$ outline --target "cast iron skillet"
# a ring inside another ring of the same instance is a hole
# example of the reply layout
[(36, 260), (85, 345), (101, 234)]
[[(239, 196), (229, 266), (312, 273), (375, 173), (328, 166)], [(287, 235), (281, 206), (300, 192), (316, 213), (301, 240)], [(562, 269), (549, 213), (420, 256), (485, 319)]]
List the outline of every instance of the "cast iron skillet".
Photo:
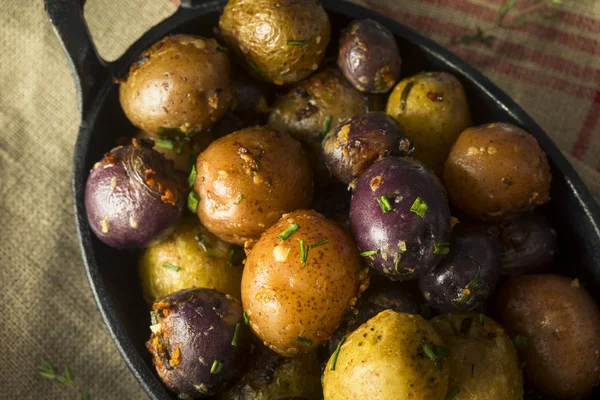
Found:
[[(184, 0), (176, 13), (144, 34), (124, 55), (115, 62), (107, 63), (98, 56), (83, 17), (83, 0), (45, 0), (46, 11), (67, 56), (75, 84), (81, 120), (81, 125), (74, 152), (73, 170), (73, 190), (76, 218), (80, 247), (89, 282), (99, 309), (112, 338), (131, 370), (151, 399), (156, 400), (176, 399), (161, 383), (154, 372), (149, 354), (143, 346), (149, 335), (147, 308), (143, 301), (137, 275), (137, 258), (135, 252), (119, 252), (104, 245), (91, 233), (86, 217), (84, 202), (85, 181), (93, 163), (101, 158), (104, 152), (113, 147), (118, 136), (133, 135), (134, 128), (127, 120), (119, 106), (118, 89), (112, 78), (124, 76), (132, 62), (141, 51), (167, 34), (177, 32), (194, 33), (210, 36), (226, 0), (198, 1)], [(549, 157), (553, 176), (551, 194), (553, 199), (544, 210), (557, 230), (559, 240), (558, 273), (579, 278), (598, 299), (600, 284), (600, 209), (573, 168), (542, 129), (509, 97), (472, 67), (440, 45), (393, 20), (372, 11), (344, 1), (322, 0), (323, 5), (330, 13), (333, 32), (337, 32), (352, 19), (372, 18), (383, 24), (397, 36), (404, 63), (403, 76), (426, 70), (439, 70), (451, 72), (460, 78), (466, 89), (475, 124), (494, 121), (509, 122), (520, 126), (535, 136)]]

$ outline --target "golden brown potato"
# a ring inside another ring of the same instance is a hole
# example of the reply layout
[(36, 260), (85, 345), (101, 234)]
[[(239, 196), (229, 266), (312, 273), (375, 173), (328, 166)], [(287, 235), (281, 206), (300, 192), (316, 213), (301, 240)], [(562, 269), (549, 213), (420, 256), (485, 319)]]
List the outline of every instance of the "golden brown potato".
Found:
[(193, 216), (189, 216), (184, 219), (167, 239), (144, 250), (139, 263), (139, 270), (144, 296), (150, 304), (167, 295), (180, 290), (194, 287), (203, 288), (213, 288), (223, 293), (231, 295), (239, 299), (242, 270), (243, 251), (218, 239), (199, 223), (198, 219)]
[(198, 154), (208, 147), (213, 140), (213, 135), (209, 132), (203, 132), (193, 137), (188, 137), (168, 138), (162, 139), (143, 131), (138, 131), (136, 138), (153, 140), (154, 144), (153, 149), (164, 155), (168, 159), (172, 160), (175, 164), (175, 168), (184, 172), (189, 173), (196, 160)]
[(415, 148), (412, 156), (421, 161), (434, 170), (436, 174), (441, 175), (445, 161), (452, 145), (463, 130), (472, 125), (471, 117), (464, 90), (460, 82), (453, 75), (443, 72), (426, 72), (403, 80), (397, 84), (389, 97), (386, 112), (398, 121), (403, 128), (407, 136), (414, 142)]
[(219, 26), (222, 37), (229, 46), (245, 61), (250, 72), (262, 79), (280, 85), (296, 82), (315, 71), (324, 57), (326, 48), (330, 38), (330, 26), (327, 14), (318, 2), (313, 0), (229, 0), (219, 20)]
[(448, 367), (445, 358), (446, 349), (441, 339), (428, 322), (419, 315), (400, 313), (390, 310), (385, 310), (372, 318), (349, 335), (330, 358), (325, 368), (323, 379), (324, 400), (443, 400), (448, 386)]
[(242, 245), (246, 240), (259, 238), (260, 234), (276, 222), (283, 214), (310, 205), (313, 193), (313, 184), (310, 166), (300, 144), (287, 134), (278, 132), (268, 127), (253, 127), (232, 133), (214, 142), (198, 157), (196, 167), (197, 174), (194, 185), (194, 190), (199, 196), (197, 213), (203, 225), (220, 238), (229, 242)]
[(320, 365), (315, 353), (307, 353), (294, 358), (283, 357), (263, 347), (264, 351), (256, 361), (255, 365), (234, 385), (220, 396), (220, 400), (280, 400), (287, 397), (301, 398), (307, 400), (322, 400), (322, 394), (320, 375)]
[(449, 366), (449, 391), (458, 391), (453, 400), (522, 400), (523, 392), (522, 374), (516, 351), (509, 336), (505, 333), (503, 328), (490, 318), (482, 314), (466, 313), (441, 315), (429, 321), (449, 350), (448, 362)]
[(464, 131), (453, 146), (445, 165), (444, 180), (449, 198), (453, 205), (466, 214), (481, 221), (498, 222), (512, 219), (550, 200), (549, 192), (551, 176), (547, 158), (534, 137), (527, 132), (515, 126), (504, 123), (493, 123), (471, 128)]
[(360, 293), (368, 284), (367, 271), (361, 269), (361, 260), (354, 242), (350, 235), (316, 211), (299, 210), (285, 215), (262, 235), (248, 254), (242, 279), (242, 304), (248, 316), (251, 328), (267, 347), (284, 356), (292, 356), (313, 350), (326, 342), (342, 320), (346, 309), (355, 303)]
[(122, 108), (129, 119), (135, 126), (156, 136), (180, 136), (200, 131), (207, 128), (224, 115), (234, 99), (234, 90), (231, 82), (229, 61), (226, 53), (220, 50), (216, 40), (190, 35), (175, 35), (166, 37), (143, 52), (138, 59), (131, 67), (127, 78), (120, 86), (120, 100)]
[(562, 399), (575, 399), (584, 398), (591, 393), (600, 381), (600, 311), (591, 296), (580, 286), (578, 281), (555, 275), (529, 275), (509, 278), (498, 294), (496, 306), (499, 319), (513, 338), (517, 335), (521, 336), (517, 343), (521, 349), (519, 353), (525, 363), (524, 372), (527, 379), (539, 389), (548, 395)]

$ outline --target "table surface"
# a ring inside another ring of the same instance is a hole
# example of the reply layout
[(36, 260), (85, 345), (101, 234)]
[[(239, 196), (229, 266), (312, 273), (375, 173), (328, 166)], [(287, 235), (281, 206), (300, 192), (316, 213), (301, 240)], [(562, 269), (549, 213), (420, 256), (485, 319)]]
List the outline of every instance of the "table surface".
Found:
[[(70, 182), (72, 153), (79, 123), (73, 86), (65, 58), (46, 18), (41, 0), (31, 1), (8, 0), (3, 2), (3, 10), (0, 14), (0, 46), (3, 56), (0, 66), (0, 277), (0, 302), (4, 307), (4, 325), (0, 331), (0, 388), (8, 399), (75, 399), (78, 390), (89, 390), (93, 399), (142, 399), (146, 398), (117, 352), (96, 310), (80, 259), (74, 224)], [(577, 169), (596, 197), (600, 198), (600, 3), (594, 0), (564, 0), (561, 14), (554, 20), (528, 23), (516, 29), (495, 31), (497, 38), (491, 49), (481, 44), (449, 47), (477, 67), (516, 100), (549, 134)], [(449, 38), (468, 28), (493, 26), (503, 0), (356, 0), (428, 35), (444, 45), (449, 45)], [(165, 0), (89, 0), (84, 12), (100, 53), (105, 59), (115, 59), (147, 29), (175, 11), (176, 5)], [(38, 375), (37, 369), (44, 358), (62, 367), (69, 364), (73, 374), (73, 383), (65, 386), (52, 384)]]

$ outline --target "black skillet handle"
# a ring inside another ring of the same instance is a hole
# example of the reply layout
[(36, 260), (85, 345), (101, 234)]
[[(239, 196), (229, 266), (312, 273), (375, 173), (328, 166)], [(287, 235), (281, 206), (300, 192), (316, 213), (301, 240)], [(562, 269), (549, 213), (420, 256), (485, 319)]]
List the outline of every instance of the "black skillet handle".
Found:
[(75, 87), (79, 112), (84, 115), (103, 82), (107, 79), (110, 73), (106, 63), (98, 55), (83, 15), (83, 7), (86, 0), (44, 0), (46, 12), (58, 38), (66, 54)]

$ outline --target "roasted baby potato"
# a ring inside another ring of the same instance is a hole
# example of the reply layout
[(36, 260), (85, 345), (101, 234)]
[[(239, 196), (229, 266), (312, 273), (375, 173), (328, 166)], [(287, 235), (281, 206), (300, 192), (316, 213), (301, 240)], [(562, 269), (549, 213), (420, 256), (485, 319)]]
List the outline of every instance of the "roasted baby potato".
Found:
[(197, 159), (194, 190), (199, 196), (197, 213), (203, 225), (220, 238), (228, 242), (242, 245), (246, 240), (259, 238), (260, 234), (277, 221), (283, 214), (309, 205), (313, 194), (312, 174), (309, 163), (299, 143), (287, 134), (278, 132), (268, 127), (253, 127), (232, 133), (212, 143)]
[(325, 137), (321, 145), (324, 160), (330, 172), (344, 183), (348, 184), (359, 176), (378, 159), (389, 156), (406, 156), (413, 150), (412, 142), (405, 135), (401, 128), (393, 118), (383, 112), (368, 112), (343, 121), (338, 125), (332, 128)]
[(219, 46), (216, 40), (190, 35), (173, 35), (164, 38), (143, 52), (131, 67), (126, 80), (121, 83), (119, 92), (121, 105), (123, 110), (133, 125), (151, 134), (177, 136), (195, 133), (207, 128), (224, 115), (234, 99), (234, 90), (231, 82), (229, 61), (226, 53), (219, 50)]
[(194, 287), (203, 288), (212, 288), (239, 299), (242, 272), (243, 250), (220, 240), (199, 223), (198, 218), (191, 216), (184, 218), (169, 237), (160, 243), (150, 246), (144, 250), (140, 259), (139, 266), (140, 277), (145, 298), (151, 303), (167, 295), (180, 290)]
[(401, 67), (401, 60), (395, 39), (391, 32), (377, 22), (369, 19), (352, 22), (342, 33), (337, 64), (348, 80), (361, 92), (384, 93), (393, 87), (400, 75)]
[(294, 83), (309, 75), (317, 69), (323, 58), (330, 38), (331, 30), (327, 14), (318, 2), (311, 0), (229, 0), (220, 17), (219, 26), (223, 40), (245, 61), (249, 71), (259, 78), (280, 85)]
[(438, 247), (448, 243), (450, 238), (450, 211), (443, 189), (436, 176), (418, 161), (409, 158), (387, 157), (375, 163), (358, 178), (352, 197), (350, 212), (350, 224), (359, 249), (367, 264), (376, 271), (392, 280), (410, 280), (429, 272), (439, 263), (442, 257)]
[(242, 302), (252, 329), (266, 346), (284, 356), (291, 356), (310, 351), (327, 342), (343, 318), (345, 312), (357, 299), (368, 284), (367, 272), (361, 266), (361, 260), (353, 240), (346, 232), (315, 211), (300, 210), (285, 215), (262, 235), (248, 254), (242, 278)]
[(253, 367), (234, 385), (220, 396), (220, 400), (279, 400), (283, 398), (302, 398), (308, 400), (322, 400), (322, 392), (320, 378), (320, 366), (315, 353), (302, 354), (294, 358), (283, 357), (265, 348)]
[(407, 136), (414, 142), (415, 148), (413, 156), (424, 163), (440, 176), (443, 170), (444, 164), (451, 147), (461, 132), (472, 125), (470, 113), (464, 90), (460, 82), (453, 75), (443, 72), (427, 72), (405, 79), (398, 83), (390, 95), (387, 103), (386, 112), (397, 120), (403, 128)]
[(513, 219), (551, 200), (549, 194), (551, 175), (546, 155), (533, 136), (518, 127), (504, 123), (491, 123), (467, 129), (460, 136), (452, 148), (445, 165), (444, 174), (444, 181), (450, 200), (455, 207), (466, 214), (480, 221), (498, 222)]
[(90, 227), (99, 239), (108, 245), (116, 248), (143, 247), (163, 239), (171, 233), (183, 213), (185, 201), (186, 185), (185, 175), (174, 168), (174, 163), (152, 149), (152, 144), (134, 139), (132, 145), (116, 147), (104, 155), (103, 159), (96, 163), (90, 172), (86, 183), (85, 196), (85, 206)]
[(249, 350), (250, 333), (244, 322), (242, 309), (238, 301), (229, 296), (212, 289), (195, 288), (180, 291), (165, 297), (153, 304), (151, 335), (146, 345), (153, 357), (153, 363), (161, 379), (179, 398), (190, 399), (202, 398), (221, 393), (240, 369)]
[(464, 223), (460, 223), (452, 229), (452, 239), (448, 246), (438, 246), (438, 253), (448, 253), (436, 267), (430, 272), (420, 277), (419, 284), (423, 296), (429, 305), (438, 310), (448, 312), (473, 310), (484, 305), (486, 301), (494, 290), (500, 277), (501, 268), (500, 259), (500, 247), (496, 238), (488, 234), (486, 230), (475, 225), (468, 225)]
[(447, 360), (449, 368), (449, 392), (457, 393), (451, 400), (521, 400), (523, 396), (523, 379), (517, 353), (510, 338), (499, 324), (484, 314), (462, 313), (441, 315), (433, 318), (430, 323), (448, 348), (449, 352)]
[(444, 398), (448, 385), (448, 364), (445, 359), (447, 349), (438, 335), (427, 321), (420, 316), (387, 310), (380, 313), (351, 333), (331, 357), (326, 365), (323, 377), (324, 400), (363, 400), (367, 399), (390, 400), (439, 400)]
[(562, 399), (577, 399), (584, 398), (590, 394), (600, 381), (600, 312), (597, 305), (585, 289), (580, 286), (578, 281), (554, 275), (527, 275), (510, 278), (501, 288), (496, 299), (496, 309), (499, 321), (513, 338), (520, 351), (520, 357), (525, 362), (524, 370), (525, 378), (547, 395)]
[(135, 137), (142, 140), (151, 140), (154, 144), (153, 149), (160, 153), (166, 158), (173, 161), (175, 168), (186, 173), (189, 173), (199, 153), (208, 147), (213, 140), (212, 134), (208, 131), (204, 132), (195, 136), (167, 137), (162, 139), (143, 131), (139, 131)]

